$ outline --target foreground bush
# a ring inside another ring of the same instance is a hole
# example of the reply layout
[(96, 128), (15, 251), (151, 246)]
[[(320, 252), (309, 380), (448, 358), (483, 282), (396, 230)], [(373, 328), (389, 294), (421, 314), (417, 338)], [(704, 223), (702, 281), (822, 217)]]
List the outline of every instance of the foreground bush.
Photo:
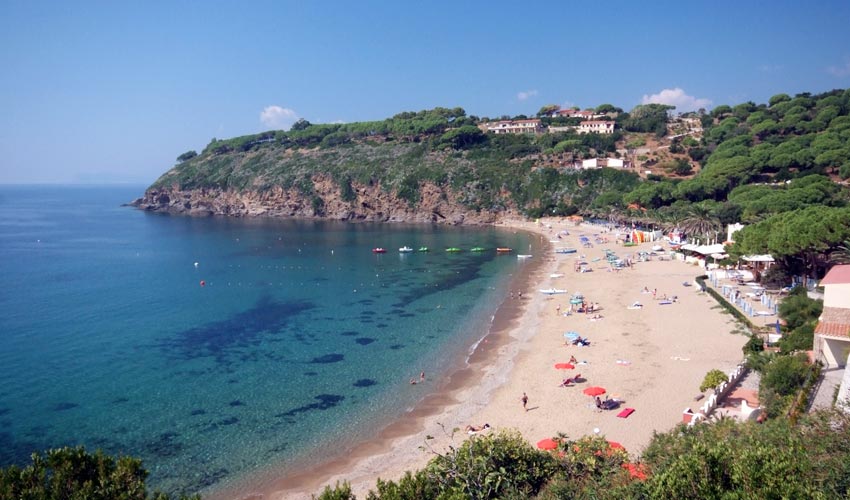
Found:
[[(12, 466), (0, 470), (0, 499), (29, 499), (33, 500), (50, 499), (111, 500), (115, 499), (128, 500), (168, 500), (169, 496), (163, 493), (155, 492), (149, 497), (144, 483), (149, 473), (142, 467), (141, 460), (129, 457), (120, 457), (116, 460), (98, 450), (93, 454), (86, 452), (83, 446), (73, 448), (68, 447), (49, 451), (44, 454), (32, 453), (32, 465), (22, 468)], [(200, 496), (188, 497), (181, 496), (180, 499), (200, 499)]]
[[(544, 452), (533, 449), (514, 433), (475, 437), (449, 453), (435, 458), (424, 470), (406, 474), (399, 482), (379, 481), (377, 488), (366, 497), (370, 500), (395, 500), (491, 498), (510, 499), (536, 498), (541, 500), (582, 499), (612, 500), (625, 498), (660, 499), (674, 498), (691, 499), (768, 499), (795, 498), (818, 499), (847, 498), (850, 491), (850, 416), (840, 412), (819, 412), (803, 418), (795, 425), (788, 419), (770, 420), (764, 424), (726, 419), (693, 427), (680, 426), (669, 432), (656, 435), (637, 463), (630, 461), (625, 451), (614, 449), (603, 438), (587, 437), (574, 441), (562, 438), (556, 451)], [(327, 489), (320, 498), (350, 500), (350, 490), (338, 487), (346, 495), (332, 496), (334, 490)]]

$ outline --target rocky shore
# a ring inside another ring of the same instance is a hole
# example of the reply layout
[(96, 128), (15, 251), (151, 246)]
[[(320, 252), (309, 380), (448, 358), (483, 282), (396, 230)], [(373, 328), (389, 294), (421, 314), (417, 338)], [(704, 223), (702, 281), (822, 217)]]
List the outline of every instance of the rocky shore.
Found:
[(414, 205), (392, 193), (382, 190), (380, 186), (353, 186), (353, 195), (351, 201), (344, 200), (337, 185), (332, 180), (320, 180), (313, 183), (314, 189), (312, 194), (306, 195), (297, 189), (277, 187), (267, 190), (228, 190), (217, 188), (182, 189), (178, 187), (166, 188), (150, 187), (142, 197), (132, 202), (132, 206), (149, 211), (181, 215), (200, 216), (269, 217), (313, 218), (354, 221), (432, 223), (456, 225), (465, 224), (492, 224), (517, 215), (511, 210), (500, 212), (479, 212), (464, 206), (458, 202), (456, 196), (432, 184), (425, 184), (420, 187), (420, 200)]

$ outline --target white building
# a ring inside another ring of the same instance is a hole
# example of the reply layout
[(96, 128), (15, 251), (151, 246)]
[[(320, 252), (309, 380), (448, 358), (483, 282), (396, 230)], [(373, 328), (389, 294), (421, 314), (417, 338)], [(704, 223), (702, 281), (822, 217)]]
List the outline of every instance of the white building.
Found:
[(479, 128), (486, 132), (498, 134), (532, 134), (543, 133), (544, 130), (539, 119), (529, 119), (525, 120), (504, 120), (496, 122), (490, 122), (479, 125)]
[(584, 110), (584, 111), (573, 109), (560, 109), (555, 111), (550, 115), (553, 117), (580, 118), (585, 120), (589, 120), (600, 117), (604, 116), (603, 114), (599, 114), (592, 110)]
[(726, 242), (734, 242), (733, 236), (735, 232), (739, 231), (745, 227), (742, 223), (735, 223), (727, 226), (727, 237)]
[(599, 120), (592, 120), (590, 121), (582, 121), (579, 126), (578, 133), (582, 134), (587, 133), (613, 134), (615, 126), (615, 121)]
[(815, 329), (814, 346), (815, 359), (822, 362), (826, 368), (845, 367), (850, 353), (850, 265), (837, 265), (832, 267), (820, 283), (824, 288), (824, 297), (823, 312)]

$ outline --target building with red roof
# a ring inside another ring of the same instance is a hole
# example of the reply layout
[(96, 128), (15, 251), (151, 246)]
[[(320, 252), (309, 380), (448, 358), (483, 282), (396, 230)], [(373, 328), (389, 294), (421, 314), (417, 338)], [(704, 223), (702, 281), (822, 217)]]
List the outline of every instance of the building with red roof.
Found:
[(823, 363), (826, 368), (842, 367), (846, 366), (850, 350), (850, 265), (837, 265), (832, 267), (820, 283), (824, 290), (824, 304), (823, 311), (815, 330), (814, 346), (815, 358)]

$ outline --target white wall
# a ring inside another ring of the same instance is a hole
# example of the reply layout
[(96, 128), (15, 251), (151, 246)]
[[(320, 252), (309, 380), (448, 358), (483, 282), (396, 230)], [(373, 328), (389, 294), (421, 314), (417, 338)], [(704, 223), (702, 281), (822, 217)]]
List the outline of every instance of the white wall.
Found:
[(850, 413), (850, 369), (846, 368), (850, 365), (850, 357), (848, 357), (843, 376), (839, 389), (836, 401), (836, 406), (846, 412)]
[(830, 307), (850, 309), (850, 283), (846, 284), (836, 284), (826, 285), (824, 288), (824, 307)]
[(820, 351), (821, 355), (819, 359), (824, 362), (826, 368), (844, 367), (850, 352), (850, 339), (840, 340), (839, 339), (825, 338), (819, 335), (815, 335), (815, 352)]

